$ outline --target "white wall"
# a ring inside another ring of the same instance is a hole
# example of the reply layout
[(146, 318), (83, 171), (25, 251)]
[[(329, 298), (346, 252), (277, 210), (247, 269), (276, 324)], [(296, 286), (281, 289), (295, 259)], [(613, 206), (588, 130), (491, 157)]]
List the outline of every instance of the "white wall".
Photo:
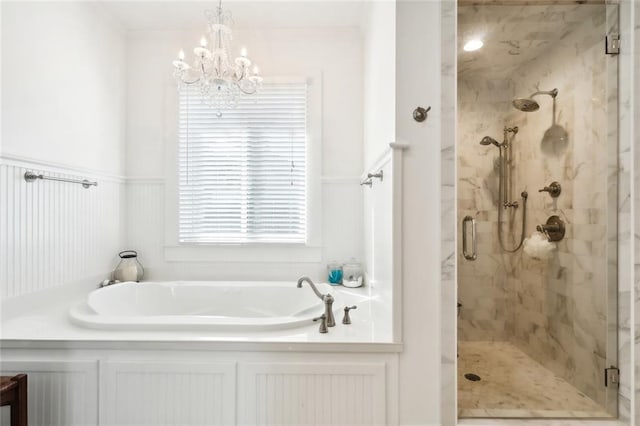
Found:
[(124, 136), (124, 33), (97, 4), (76, 2), (3, 2), (2, 25), (2, 123), (3, 154), (117, 174), (123, 174)]
[(362, 191), (358, 179), (363, 167), (362, 128), (362, 107), (363, 99), (362, 76), (363, 68), (362, 37), (358, 28), (273, 29), (235, 30), (236, 51), (246, 45), (250, 57), (260, 68), (264, 76), (288, 76), (322, 74), (322, 253), (320, 261), (292, 262), (166, 262), (164, 254), (166, 221), (162, 209), (164, 202), (164, 179), (171, 177), (166, 169), (165, 151), (174, 141), (167, 140), (167, 126), (178, 118), (168, 106), (169, 98), (176, 89), (172, 74), (171, 62), (182, 47), (188, 52), (198, 41), (202, 27), (189, 31), (132, 31), (128, 32), (127, 161), (126, 174), (133, 178), (129, 190), (128, 215), (129, 230), (127, 244), (141, 252), (141, 260), (148, 270), (148, 278), (157, 279), (173, 278), (228, 279), (294, 279), (303, 274), (324, 279), (325, 263), (334, 260), (347, 260), (351, 257), (363, 260)]
[(363, 131), (364, 135), (364, 173), (374, 173), (384, 169), (385, 180), (381, 182), (374, 178), (374, 186), (365, 192), (364, 213), (365, 270), (369, 281), (379, 284), (379, 288), (390, 291), (392, 278), (392, 213), (393, 201), (389, 144), (395, 140), (395, 51), (396, 25), (395, 18), (396, 8), (394, 0), (387, 0), (378, 2), (368, 2), (363, 19), (364, 75)]
[[(0, 296), (4, 299), (75, 282), (93, 282), (105, 277), (113, 267), (123, 236), (122, 206), (124, 185), (120, 175), (124, 170), (124, 73), (125, 33), (94, 3), (69, 3), (2, 2), (2, 151), (0, 158)], [(99, 186), (86, 189), (74, 184), (46, 181), (27, 183), (22, 178), (26, 170), (67, 178), (86, 178), (99, 181)]]
[(389, 149), (382, 161), (375, 163), (370, 172), (374, 173), (383, 172), (383, 180), (372, 179), (372, 187), (365, 187), (364, 198), (364, 222), (366, 273), (368, 282), (390, 294), (392, 285), (393, 259), (392, 230), (393, 184), (392, 186), (393, 174), (391, 153)]
[(388, 144), (395, 140), (395, 85), (396, 65), (395, 61), (396, 53), (396, 8), (394, 0), (384, 0), (369, 3), (365, 19), (363, 32), (364, 36), (364, 167), (369, 167), (388, 148)]
[[(440, 3), (434, 2), (398, 1), (396, 13), (396, 52), (397, 56), (396, 79), (396, 142), (407, 142), (410, 146), (404, 154), (402, 220), (403, 225), (402, 308), (404, 351), (400, 356), (400, 386), (399, 401), (400, 423), (406, 425), (440, 425), (440, 334), (441, 330), (440, 311), (440, 243), (441, 239), (440, 194), (440, 145), (441, 135), (439, 102), (441, 98), (440, 39)], [(434, 107), (427, 120), (422, 123), (415, 122), (411, 115), (417, 105)]]

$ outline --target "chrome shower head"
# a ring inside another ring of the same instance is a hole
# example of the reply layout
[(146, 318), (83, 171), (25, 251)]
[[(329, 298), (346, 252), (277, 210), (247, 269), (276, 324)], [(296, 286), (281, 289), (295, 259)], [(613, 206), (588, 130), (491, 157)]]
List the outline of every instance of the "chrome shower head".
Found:
[(517, 109), (524, 112), (530, 112), (537, 111), (540, 107), (538, 103), (535, 100), (527, 98), (520, 98), (512, 100), (513, 106)]
[(488, 136), (484, 136), (480, 142), (480, 144), (485, 146), (493, 144), (494, 145), (498, 147), (501, 147), (501, 144), (499, 143), (494, 139)]
[(528, 98), (520, 98), (514, 99), (512, 103), (515, 108), (521, 111), (526, 112), (532, 112), (537, 111), (540, 107), (539, 103), (532, 98), (538, 95), (548, 95), (555, 99), (558, 93), (558, 90), (554, 88), (553, 90), (549, 91), (539, 91), (534, 93)]

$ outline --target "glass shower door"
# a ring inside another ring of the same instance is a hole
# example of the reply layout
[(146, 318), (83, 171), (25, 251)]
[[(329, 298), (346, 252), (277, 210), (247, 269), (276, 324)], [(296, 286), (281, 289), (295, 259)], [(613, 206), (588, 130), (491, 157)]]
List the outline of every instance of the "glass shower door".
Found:
[[(518, 4), (514, 2), (458, 0), (457, 200), (460, 241), (458, 247), (458, 295), (461, 306), (458, 322), (458, 404), (460, 417), (520, 417), (599, 418), (616, 416), (618, 388), (614, 382), (617, 362), (617, 285), (618, 57), (605, 49), (605, 36), (611, 41), (618, 30), (618, 5), (592, 1), (580, 4), (570, 1)], [(464, 258), (462, 251), (463, 218), (476, 222), (476, 258)]]

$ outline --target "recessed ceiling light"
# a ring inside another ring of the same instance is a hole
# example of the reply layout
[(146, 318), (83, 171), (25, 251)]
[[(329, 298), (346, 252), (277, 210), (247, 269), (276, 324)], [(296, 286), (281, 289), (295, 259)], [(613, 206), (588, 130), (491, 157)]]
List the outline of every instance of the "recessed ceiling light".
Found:
[(479, 39), (471, 39), (473, 40), (469, 40), (464, 46), (463, 49), (468, 52), (475, 51), (483, 47), (483, 42)]

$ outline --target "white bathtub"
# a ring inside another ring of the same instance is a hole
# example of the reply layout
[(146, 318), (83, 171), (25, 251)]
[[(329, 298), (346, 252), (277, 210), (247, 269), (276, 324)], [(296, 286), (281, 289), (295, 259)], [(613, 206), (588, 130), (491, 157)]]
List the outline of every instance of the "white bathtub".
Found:
[[(314, 317), (319, 316), (325, 311), (323, 303), (305, 282), (302, 288), (296, 288), (296, 282), (214, 282), (176, 281), (168, 282), (121, 283), (95, 290), (89, 294), (86, 302), (71, 308), (70, 317), (73, 322), (84, 327), (106, 329), (180, 329), (191, 330), (202, 327), (213, 330), (267, 330), (293, 328), (311, 324)], [(332, 287), (326, 284), (318, 284), (320, 293), (331, 293), (335, 296), (334, 313), (337, 317), (340, 301)]]

